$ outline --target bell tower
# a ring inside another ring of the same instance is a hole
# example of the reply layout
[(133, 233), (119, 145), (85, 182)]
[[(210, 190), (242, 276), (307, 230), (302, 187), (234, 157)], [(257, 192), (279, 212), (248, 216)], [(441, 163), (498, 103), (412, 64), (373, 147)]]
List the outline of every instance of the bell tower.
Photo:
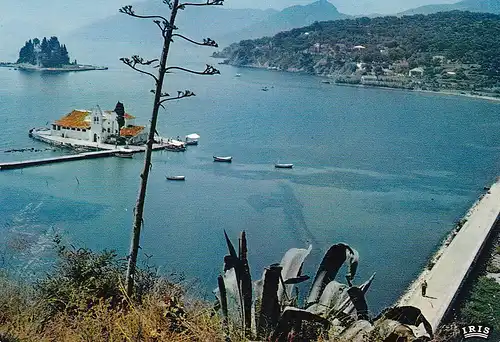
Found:
[(96, 143), (100, 143), (102, 138), (103, 122), (103, 115), (101, 110), (99, 106), (98, 106), (92, 110), (91, 117), (91, 141)]

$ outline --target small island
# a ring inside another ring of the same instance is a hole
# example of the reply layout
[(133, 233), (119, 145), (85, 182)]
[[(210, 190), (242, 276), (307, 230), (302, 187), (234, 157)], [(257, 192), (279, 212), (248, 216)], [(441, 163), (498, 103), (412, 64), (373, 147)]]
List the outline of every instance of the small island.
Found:
[(18, 60), (14, 63), (0, 63), (0, 67), (9, 67), (20, 70), (31, 71), (42, 71), (65, 72), (77, 71), (100, 70), (106, 70), (109, 68), (96, 66), (78, 64), (76, 59), (72, 62), (70, 62), (69, 54), (65, 45), (60, 43), (57, 37), (53, 36), (48, 39), (45, 37), (41, 40), (37, 38), (28, 40), (20, 50)]

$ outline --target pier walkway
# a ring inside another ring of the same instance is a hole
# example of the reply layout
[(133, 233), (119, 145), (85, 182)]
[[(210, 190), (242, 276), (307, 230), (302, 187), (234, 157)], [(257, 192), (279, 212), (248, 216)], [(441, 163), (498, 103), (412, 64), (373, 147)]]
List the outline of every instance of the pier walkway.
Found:
[(69, 161), (87, 159), (91, 159), (111, 156), (120, 151), (121, 150), (115, 149), (117, 150), (110, 150), (91, 152), (82, 153), (73, 155), (67, 155), (48, 158), (31, 160), (21, 161), (17, 161), (2, 163), (0, 163), (0, 170), (17, 169), (28, 167), (62, 162)]
[[(4, 162), (0, 162), (0, 170), (19, 169), (29, 167), (62, 162), (107, 157), (114, 156), (115, 153), (127, 151), (127, 152), (136, 153), (145, 152), (145, 146), (137, 146), (131, 145), (124, 148), (123, 146), (119, 147), (116, 145), (101, 143), (98, 144), (87, 141), (75, 139), (52, 136), (43, 133), (41, 134), (33, 134), (32, 137), (37, 140), (58, 146), (67, 147), (75, 149), (82, 148), (91, 149), (95, 149), (98, 151), (80, 153), (72, 155), (66, 155), (40, 159), (20, 161)], [(182, 142), (176, 140), (164, 138), (160, 138), (161, 143), (157, 143), (153, 144), (153, 151), (164, 150), (169, 143), (182, 144)]]
[[(430, 323), (434, 332), (448, 313), (481, 252), (497, 221), (500, 213), (500, 183), (495, 183), (488, 192), (469, 212), (466, 217), (467, 221), (448, 245), (443, 245), (436, 255), (434, 266), (430, 270), (426, 269), (401, 298), (397, 304), (399, 306), (413, 306), (419, 308)], [(428, 284), (426, 297), (422, 296), (421, 285), (425, 278)]]

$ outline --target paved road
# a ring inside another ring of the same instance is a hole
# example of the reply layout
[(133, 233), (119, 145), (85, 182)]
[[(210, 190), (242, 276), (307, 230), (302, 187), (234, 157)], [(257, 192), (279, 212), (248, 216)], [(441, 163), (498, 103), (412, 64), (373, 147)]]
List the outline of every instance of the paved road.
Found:
[[(441, 250), (442, 254), (430, 271), (426, 270), (399, 301), (398, 305), (411, 305), (419, 308), (430, 323), (435, 331), (453, 300), (476, 257), (479, 253), (486, 239), (489, 235), (500, 213), (500, 183), (495, 183), (488, 192), (469, 212), (467, 221), (449, 245)], [(426, 297), (422, 296), (420, 287), (424, 278), (428, 284)]]

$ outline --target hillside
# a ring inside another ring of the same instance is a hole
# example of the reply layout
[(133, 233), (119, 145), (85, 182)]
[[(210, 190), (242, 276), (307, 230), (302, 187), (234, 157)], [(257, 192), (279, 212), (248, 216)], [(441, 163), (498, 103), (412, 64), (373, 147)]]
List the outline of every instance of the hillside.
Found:
[(459, 10), (463, 11), (480, 12), (500, 14), (500, 1), (496, 0), (464, 0), (454, 4), (450, 4), (430, 5), (422, 6), (402, 12), (401, 15), (428, 14), (447, 11)]
[(244, 41), (230, 46), (214, 56), (224, 58), (228, 64), (243, 66), (264, 67), (288, 71), (333, 76), (340, 80), (351, 77), (353, 83), (370, 82), (385, 82), (387, 86), (414, 87), (419, 84), (434, 89), (462, 89), (471, 91), (486, 88), (496, 92), (500, 86), (500, 46), (497, 42), (497, 38), (500, 34), (500, 15), (454, 11), (425, 16), (421, 15), (399, 17), (364, 18), (315, 23), (311, 26), (280, 33), (271, 38)]

